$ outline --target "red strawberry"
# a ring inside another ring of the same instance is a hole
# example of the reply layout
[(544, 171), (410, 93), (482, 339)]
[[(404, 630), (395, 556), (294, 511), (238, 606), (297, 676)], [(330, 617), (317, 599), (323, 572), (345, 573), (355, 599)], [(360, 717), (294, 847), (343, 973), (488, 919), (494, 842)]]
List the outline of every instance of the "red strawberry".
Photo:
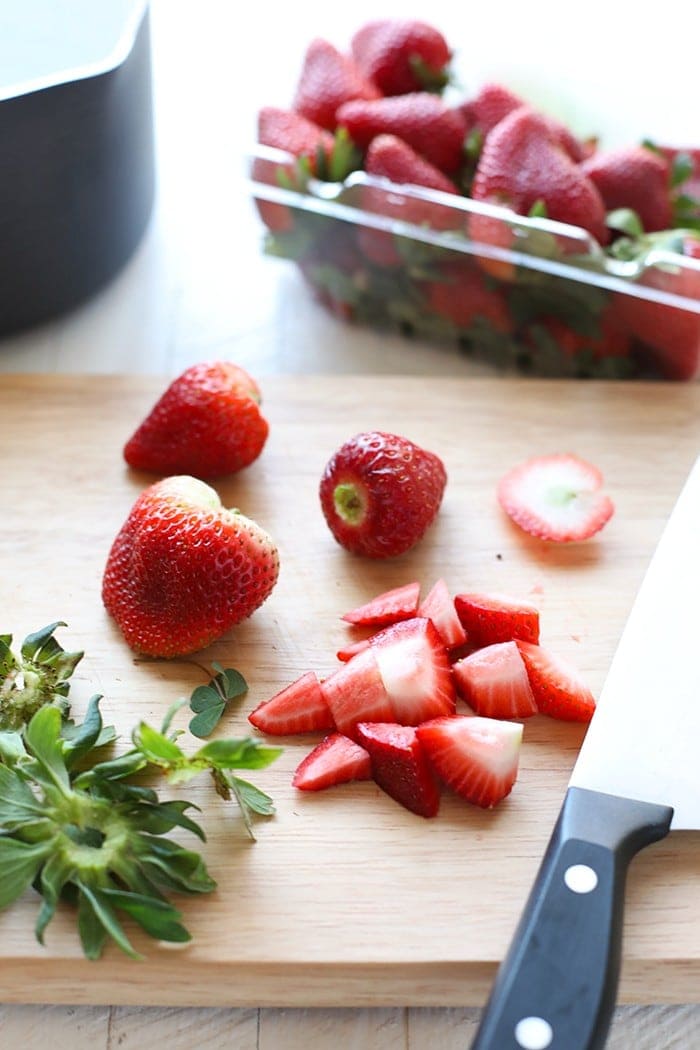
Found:
[(450, 321), (460, 328), (468, 329), (477, 321), (485, 322), (493, 329), (504, 334), (511, 332), (513, 327), (507, 301), (501, 291), (488, 285), (479, 271), (474, 268), (466, 270), (462, 262), (443, 264), (440, 273), (440, 279), (424, 283), (423, 288), (429, 310)]
[(334, 136), (300, 113), (275, 107), (267, 106), (259, 110), (258, 117), (258, 141), (263, 145), (283, 150), (297, 157), (307, 157), (313, 168), (318, 150), (322, 149), (329, 153), (333, 151)]
[(542, 329), (556, 344), (564, 359), (575, 359), (581, 355), (596, 362), (612, 358), (628, 358), (632, 354), (631, 337), (627, 326), (621, 317), (614, 299), (610, 299), (597, 318), (598, 334), (584, 334), (575, 330), (558, 317), (550, 316), (536, 318), (528, 327), (524, 342), (536, 349)]
[(360, 723), (357, 728), (359, 741), (369, 754), (373, 778), (379, 787), (411, 812), (427, 818), (435, 816), (438, 812), (440, 800), (439, 787), (413, 727), (381, 723)]
[(595, 712), (595, 701), (591, 692), (582, 680), (578, 670), (565, 661), (539, 646), (518, 640), (516, 643), (526, 667), (528, 676), (538, 710), (543, 713), (562, 720), (588, 723)]
[(500, 593), (458, 593), (454, 599), (454, 606), (460, 621), (467, 633), (468, 640), (471, 646), (478, 648), (518, 638), (535, 643), (539, 642), (539, 611), (535, 605), (525, 600)]
[(419, 726), (415, 732), (438, 776), (451, 788), (469, 801), (484, 808), (491, 808), (509, 794), (517, 777), (519, 754), (523, 730), (522, 724), (477, 716), (457, 716), (436, 719)]
[(356, 739), (356, 726), (359, 721), (395, 721), (394, 711), (382, 679), (374, 650), (368, 646), (323, 680), (321, 686), (323, 697), (332, 714), (333, 719), (339, 731), (352, 738)]
[(441, 578), (434, 585), (419, 607), (417, 616), (429, 618), (438, 632), (443, 643), (447, 649), (458, 647), (466, 642), (466, 633), (457, 614), (454, 602), (451, 597), (445, 580)]
[(438, 513), (447, 479), (445, 468), (438, 456), (421, 448), (404, 437), (377, 431), (358, 433), (342, 445), (327, 463), (321, 478), (319, 493), (322, 510), (331, 532), (339, 544), (351, 552), (373, 558), (385, 558), (405, 553), (420, 540)]
[(327, 736), (304, 758), (295, 771), (292, 783), (298, 790), (317, 791), (345, 782), (371, 779), (370, 756), (366, 750), (344, 735), (336, 732)]
[(370, 647), (375, 655), (381, 678), (393, 711), (392, 721), (407, 725), (415, 725), (432, 718), (453, 713), (455, 709), (455, 690), (445, 646), (432, 621), (425, 618), (412, 618), (395, 624), (370, 637)]
[(457, 194), (456, 186), (436, 167), (425, 159), (403, 140), (392, 134), (380, 134), (370, 142), (366, 155), (364, 167), (367, 173), (388, 178), (394, 183), (416, 185), (450, 194)]
[[(503, 205), (522, 215), (528, 215), (535, 204), (542, 201), (549, 219), (582, 227), (587, 230), (602, 244), (608, 243), (609, 235), (605, 222), (605, 208), (598, 190), (565, 150), (548, 120), (527, 106), (522, 106), (500, 121), (486, 138), (472, 186), (472, 195), (475, 200)], [(476, 215), (469, 221), (472, 238), (480, 239), (473, 225)]]
[(535, 457), (515, 467), (502, 478), (498, 486), (498, 499), (503, 509), (522, 529), (542, 539), (560, 542), (573, 542), (586, 539), (601, 529), (614, 513), (614, 506), (609, 497), (600, 491), (603, 479), (599, 470), (591, 464), (570, 453)]
[(452, 56), (445, 38), (438, 30), (422, 21), (405, 19), (383, 19), (372, 21), (362, 26), (353, 36), (351, 45), (354, 58), (364, 74), (374, 82), (384, 95), (397, 95), (423, 89), (440, 90), (448, 81), (448, 65)]
[(457, 688), (464, 699), (477, 714), (492, 718), (507, 719), (526, 718), (538, 712), (523, 659), (514, 640), (489, 645), (454, 663), (452, 669)]
[(241, 368), (228, 362), (194, 364), (172, 382), (126, 444), (123, 456), (132, 468), (167, 474), (188, 474), (205, 479), (235, 472), (249, 465), (260, 455), (268, 435), (268, 424), (260, 412), (260, 391), (254, 379)]
[(343, 54), (331, 43), (321, 38), (314, 38), (306, 50), (292, 108), (314, 123), (331, 131), (336, 128), (336, 111), (340, 105), (353, 99), (371, 99), (379, 97), (380, 93), (373, 83), (364, 77), (352, 58)]
[(203, 481), (187, 476), (173, 476), (153, 484), (140, 495), (110, 549), (102, 584), (102, 599), (132, 649), (150, 656), (173, 657), (201, 650), (256, 610), (267, 599), (277, 581), (280, 557), (271, 538), (259, 525), (236, 510), (223, 509), (217, 493)]
[(462, 162), (465, 131), (464, 119), (458, 111), (451, 109), (440, 99), (426, 92), (415, 92), (410, 94), (367, 101), (357, 100), (346, 103), (339, 108), (337, 116), (339, 126), (346, 127), (351, 138), (361, 149), (366, 149), (374, 138), (383, 134), (392, 134), (403, 140), (435, 167), (447, 174), (455, 172)]
[(345, 644), (336, 653), (336, 658), (342, 662), (348, 662), (353, 656), (369, 647), (370, 642), (368, 638)]
[(355, 625), (368, 626), (386, 626), (392, 623), (414, 617), (417, 612), (420, 588), (420, 584), (414, 581), (382, 593), (376, 596), (368, 602), (344, 614), (342, 619)]
[(314, 672), (307, 672), (271, 698), (259, 704), (249, 716), (249, 721), (257, 728), (266, 733), (274, 735), (287, 735), (334, 728), (335, 724), (322, 692), (320, 682)]
[(597, 152), (581, 165), (581, 169), (597, 187), (607, 210), (629, 208), (636, 212), (646, 232), (665, 230), (673, 225), (673, 217), (670, 186), (670, 167), (667, 161), (657, 153), (642, 146), (632, 146), (601, 152)]

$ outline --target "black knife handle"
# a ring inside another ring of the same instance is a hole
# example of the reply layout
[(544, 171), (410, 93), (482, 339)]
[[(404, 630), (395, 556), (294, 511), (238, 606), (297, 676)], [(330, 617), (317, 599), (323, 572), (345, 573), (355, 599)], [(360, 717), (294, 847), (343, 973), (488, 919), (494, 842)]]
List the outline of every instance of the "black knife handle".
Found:
[(669, 832), (673, 809), (574, 787), (568, 789), (558, 820), (510, 948), (498, 973), (471, 1050), (600, 1050), (605, 1044), (614, 1008), (620, 968), (625, 877), (631, 859), (643, 847), (664, 837)]

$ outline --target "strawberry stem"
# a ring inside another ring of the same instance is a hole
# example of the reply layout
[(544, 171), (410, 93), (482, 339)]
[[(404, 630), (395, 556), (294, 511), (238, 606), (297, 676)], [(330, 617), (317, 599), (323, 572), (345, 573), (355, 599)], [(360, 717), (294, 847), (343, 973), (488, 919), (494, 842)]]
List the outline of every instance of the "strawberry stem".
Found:
[(333, 495), (334, 506), (337, 513), (344, 522), (350, 525), (357, 525), (363, 520), (366, 510), (366, 504), (357, 486), (351, 483), (341, 483), (335, 487)]

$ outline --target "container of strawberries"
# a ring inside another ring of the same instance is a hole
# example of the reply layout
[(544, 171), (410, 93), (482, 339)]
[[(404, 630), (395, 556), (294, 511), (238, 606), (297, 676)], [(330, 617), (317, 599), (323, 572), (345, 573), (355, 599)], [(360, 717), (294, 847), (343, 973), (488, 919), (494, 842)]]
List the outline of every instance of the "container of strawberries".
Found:
[(605, 150), (594, 138), (582, 142), (569, 127), (499, 83), (486, 83), (466, 98), (451, 82), (452, 47), (437, 28), (414, 20), (381, 19), (360, 26), (344, 50), (319, 37), (310, 42), (302, 61), (296, 92), (288, 108), (266, 105), (258, 113), (258, 141), (249, 157), (251, 190), (265, 230), (265, 251), (296, 263), (317, 300), (343, 320), (454, 343), (461, 351), (501, 369), (537, 375), (582, 378), (694, 379), (700, 370), (700, 146), (642, 142)]

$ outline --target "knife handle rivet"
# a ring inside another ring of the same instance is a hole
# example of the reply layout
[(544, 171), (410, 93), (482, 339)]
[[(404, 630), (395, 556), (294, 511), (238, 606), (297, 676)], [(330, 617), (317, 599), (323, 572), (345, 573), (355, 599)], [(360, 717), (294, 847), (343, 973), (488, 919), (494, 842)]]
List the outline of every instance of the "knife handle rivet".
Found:
[(573, 892), (581, 894), (586, 894), (592, 892), (598, 884), (598, 877), (594, 869), (587, 865), (583, 864), (576, 864), (567, 868), (564, 874), (564, 881), (568, 888)]
[(551, 1045), (554, 1033), (550, 1024), (543, 1018), (536, 1016), (530, 1016), (521, 1019), (515, 1027), (514, 1034), (517, 1044), (525, 1050), (544, 1050)]

